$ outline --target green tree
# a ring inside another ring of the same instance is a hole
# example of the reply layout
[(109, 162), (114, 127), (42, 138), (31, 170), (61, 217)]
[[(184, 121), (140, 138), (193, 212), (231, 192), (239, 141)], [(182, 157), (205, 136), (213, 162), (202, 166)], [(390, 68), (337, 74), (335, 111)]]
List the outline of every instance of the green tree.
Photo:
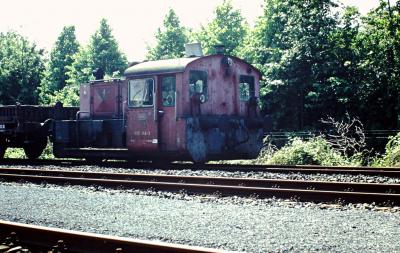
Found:
[(215, 13), (215, 18), (198, 32), (193, 35), (193, 37), (201, 42), (203, 49), (205, 54), (214, 54), (215, 50), (214, 45), (225, 45), (225, 53), (229, 55), (238, 55), (239, 48), (242, 44), (248, 30), (248, 25), (245, 20), (242, 16), (240, 11), (233, 8), (231, 0), (224, 0), (224, 2), (216, 8)]
[(17, 102), (25, 104), (37, 104), (37, 92), (36, 90), (40, 83), (44, 71), (43, 52), (42, 50), (37, 49), (35, 44), (28, 41), (27, 39), (15, 32), (9, 32), (5, 33), (0, 33), (0, 104), (14, 104)]
[(57, 39), (55, 45), (50, 54), (50, 60), (47, 66), (45, 77), (42, 81), (39, 90), (40, 90), (39, 97), (41, 102), (46, 104), (50, 102), (51, 98), (49, 97), (53, 96), (56, 91), (60, 90), (65, 87), (66, 81), (68, 78), (67, 74), (68, 66), (71, 66), (73, 62), (73, 57), (78, 51), (79, 45), (76, 39), (74, 26), (65, 26), (63, 30)]
[(67, 75), (69, 79), (67, 81), (67, 85), (60, 90), (56, 91), (53, 95), (49, 96), (50, 104), (54, 104), (58, 101), (62, 102), (64, 105), (79, 106), (79, 90), (80, 84), (85, 83), (91, 80), (95, 80), (92, 74), (94, 67), (92, 55), (89, 46), (83, 47), (81, 46), (78, 52), (72, 56), (73, 62), (71, 66), (67, 66)]
[(66, 82), (71, 85), (78, 84), (89, 81), (93, 78), (92, 71), (98, 68), (103, 70), (106, 76), (113, 77), (121, 75), (127, 66), (127, 60), (125, 55), (119, 51), (117, 40), (112, 36), (112, 31), (106, 20), (102, 18), (99, 29), (91, 36), (91, 39), (89, 45), (80, 48), (78, 53), (73, 56), (73, 62), (71, 66), (69, 66), (67, 74), (69, 78)]
[(264, 12), (257, 22), (254, 29), (247, 36), (240, 51), (240, 55), (257, 66), (264, 74), (261, 91), (261, 101), (265, 112), (272, 115), (277, 129), (286, 129), (291, 130), (323, 127), (319, 121), (327, 116), (333, 117), (340, 121), (346, 114), (359, 117), (368, 129), (393, 129), (399, 126), (400, 93), (400, 0), (393, 7), (388, 0), (380, 0), (380, 5), (362, 18), (357, 9), (349, 6), (339, 11), (336, 0), (290, 0), (286, 1), (264, 0)]
[(397, 121), (399, 112), (400, 70), (400, 3), (398, 0), (396, 6), (390, 6), (387, 1), (380, 1), (380, 6), (370, 12), (367, 16), (363, 17), (363, 27), (358, 35), (357, 51), (359, 52), (360, 61), (358, 65), (358, 69), (361, 73), (362, 79), (360, 80), (361, 86), (357, 95), (360, 99), (360, 115), (364, 122), (374, 128), (383, 129), (394, 129), (398, 127)]
[(79, 98), (78, 93), (80, 84), (87, 82), (94, 79), (92, 72), (96, 69), (102, 69), (106, 75), (105, 78), (116, 77), (122, 74), (128, 65), (126, 57), (123, 53), (120, 52), (117, 41), (112, 35), (112, 31), (106, 20), (102, 19), (98, 30), (92, 36), (89, 45), (80, 48), (78, 52), (72, 57), (73, 61), (72, 65), (68, 66), (67, 77), (68, 75), (67, 85), (62, 89), (56, 92), (50, 99), (51, 102), (60, 101), (67, 105), (79, 105)]
[(333, 7), (337, 6), (333, 0), (292, 0), (286, 1), (266, 0), (264, 4), (264, 14), (257, 22), (255, 28), (246, 40), (245, 46), (241, 51), (241, 55), (258, 66), (263, 72), (265, 76), (262, 88), (264, 111), (273, 115), (276, 128), (302, 129), (310, 123), (315, 125), (324, 112), (316, 105), (322, 102), (321, 87), (325, 87), (329, 81), (334, 76), (332, 67), (335, 63), (336, 59), (332, 52), (332, 42), (331, 38), (338, 24)]
[(357, 50), (357, 37), (359, 32), (360, 22), (360, 15), (357, 8), (353, 7), (346, 7), (341, 13), (343, 14), (337, 18), (328, 37), (326, 42), (330, 48), (324, 51), (326, 58), (319, 66), (313, 75), (316, 81), (313, 85), (306, 97), (306, 105), (308, 106), (305, 117), (306, 124), (311, 125), (315, 128), (319, 121), (329, 115), (339, 120), (344, 118), (347, 113), (354, 116), (360, 115), (359, 106), (359, 100), (357, 94), (360, 88), (360, 81), (362, 77), (357, 67), (360, 60)]
[[(277, 124), (278, 120), (283, 118), (286, 113), (284, 107), (289, 106), (281, 102), (281, 109), (272, 107), (272, 103), (275, 107), (279, 107), (279, 101), (284, 94), (289, 95), (288, 85), (286, 80), (280, 78), (279, 76), (285, 69), (282, 60), (284, 53), (293, 47), (289, 42), (290, 34), (290, 29), (285, 29), (289, 24), (289, 18), (291, 14), (291, 5), (285, 1), (273, 0), (265, 0), (264, 4), (263, 15), (259, 17), (254, 28), (245, 37), (243, 45), (240, 49), (239, 55), (259, 68), (263, 74), (263, 79), (260, 92), (263, 99), (261, 101), (262, 107), (270, 113), (274, 109), (273, 113), (275, 125), (280, 126), (281, 123)], [(266, 96), (274, 91), (276, 92), (275, 96), (269, 96), (267, 102)]]
[(102, 19), (100, 23), (100, 27), (91, 38), (89, 48), (91, 55), (94, 69), (96, 68), (100, 68), (104, 71), (106, 75), (113, 76), (121, 75), (127, 66), (127, 60), (125, 55), (121, 53), (118, 47), (118, 43), (112, 34), (112, 30), (105, 19)]
[(170, 9), (164, 19), (164, 25), (162, 28), (158, 28), (156, 35), (156, 45), (153, 47), (148, 47), (148, 52), (146, 58), (149, 60), (155, 60), (164, 59), (179, 58), (184, 56), (185, 47), (184, 46), (188, 40), (187, 35), (187, 29), (181, 25), (178, 17), (173, 9)]
[(73, 85), (78, 85), (95, 79), (92, 73), (95, 68), (93, 60), (94, 57), (91, 50), (90, 45), (87, 46), (81, 46), (78, 51), (73, 57), (73, 61), (72, 65), (67, 67), (68, 71), (67, 70), (67, 75), (69, 79), (67, 81), (68, 86)]
[(263, 15), (259, 17), (254, 28), (248, 33), (244, 40), (244, 44), (240, 49), (240, 56), (253, 63), (266, 75), (273, 74), (268, 70), (273, 70), (274, 65), (278, 64), (282, 57), (283, 52), (291, 47), (288, 41), (290, 29), (284, 29), (289, 23), (289, 19), (290, 5), (278, 0), (265, 0), (264, 5)]

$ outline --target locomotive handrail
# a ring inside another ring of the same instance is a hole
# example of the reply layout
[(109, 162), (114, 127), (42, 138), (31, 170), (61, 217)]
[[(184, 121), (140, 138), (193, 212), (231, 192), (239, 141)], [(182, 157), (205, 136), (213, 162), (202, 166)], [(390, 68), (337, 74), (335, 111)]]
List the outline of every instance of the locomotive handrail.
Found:
[(90, 112), (84, 111), (78, 111), (76, 114), (76, 126), (75, 124), (76, 139), (77, 147), (79, 147), (79, 126), (80, 128), (79, 124), (80, 114), (83, 113), (88, 113), (90, 117)]
[(90, 113), (89, 111), (78, 111), (76, 114), (76, 120), (79, 120), (80, 119), (80, 115), (84, 113), (85, 113), (89, 114), (90, 117)]
[(157, 85), (154, 85), (153, 94), (153, 99), (154, 103), (153, 104), (153, 115), (155, 123), (157, 120), (158, 122), (158, 117), (157, 100), (156, 93)]
[(178, 120), (177, 113), (178, 108), (177, 103), (177, 91), (175, 90), (174, 104), (175, 106), (175, 120), (177, 121)]
[(102, 82), (106, 83), (116, 81), (122, 81), (122, 79), (120, 78), (113, 78), (109, 79), (103, 79), (93, 80), (88, 83), (98, 83)]

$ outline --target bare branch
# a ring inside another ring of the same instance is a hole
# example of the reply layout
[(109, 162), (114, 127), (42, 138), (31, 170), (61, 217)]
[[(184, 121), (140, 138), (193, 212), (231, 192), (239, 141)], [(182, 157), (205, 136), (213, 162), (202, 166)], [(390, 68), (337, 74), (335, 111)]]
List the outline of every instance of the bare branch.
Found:
[(352, 118), (347, 114), (345, 120), (337, 121), (333, 118), (329, 117), (326, 119), (322, 119), (321, 122), (330, 126), (331, 130), (325, 136), (329, 144), (336, 150), (347, 156), (351, 156), (355, 154), (359, 154), (365, 152), (366, 143), (366, 139), (364, 131), (364, 127), (361, 121), (357, 118)]

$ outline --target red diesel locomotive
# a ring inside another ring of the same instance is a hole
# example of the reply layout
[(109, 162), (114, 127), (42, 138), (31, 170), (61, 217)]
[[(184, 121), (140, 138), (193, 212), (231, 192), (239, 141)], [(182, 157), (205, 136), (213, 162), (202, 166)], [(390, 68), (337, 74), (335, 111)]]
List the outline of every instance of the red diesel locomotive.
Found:
[[(10, 135), (11, 125), (0, 118), (0, 139), (3, 150), (8, 146), (22, 146), (29, 152), (28, 144), (42, 150), (43, 142), (49, 135), (53, 145), (54, 156), (61, 158), (85, 158), (89, 160), (115, 159), (138, 160), (191, 160), (195, 162), (203, 162), (211, 160), (256, 158), (262, 147), (264, 119), (260, 115), (257, 103), (261, 74), (255, 67), (238, 58), (221, 54), (144, 62), (131, 66), (124, 72), (124, 79), (97, 80), (80, 86), (80, 106), (74, 118), (71, 118), (71, 108), (64, 108), (59, 105), (54, 108), (53, 117), (49, 116), (35, 128), (36, 134), (24, 134), (17, 144)], [(37, 154), (26, 154), (31, 158), (37, 158)]]

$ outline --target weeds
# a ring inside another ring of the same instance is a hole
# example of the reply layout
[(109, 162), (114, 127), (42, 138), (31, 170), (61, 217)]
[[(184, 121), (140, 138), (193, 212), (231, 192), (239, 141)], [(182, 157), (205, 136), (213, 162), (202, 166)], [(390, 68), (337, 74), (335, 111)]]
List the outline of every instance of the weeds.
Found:
[(377, 166), (385, 167), (394, 166), (400, 166), (400, 133), (399, 133), (395, 136), (389, 137), (389, 140), (385, 148), (385, 154), (381, 157), (375, 158), (372, 164), (372, 165)]

